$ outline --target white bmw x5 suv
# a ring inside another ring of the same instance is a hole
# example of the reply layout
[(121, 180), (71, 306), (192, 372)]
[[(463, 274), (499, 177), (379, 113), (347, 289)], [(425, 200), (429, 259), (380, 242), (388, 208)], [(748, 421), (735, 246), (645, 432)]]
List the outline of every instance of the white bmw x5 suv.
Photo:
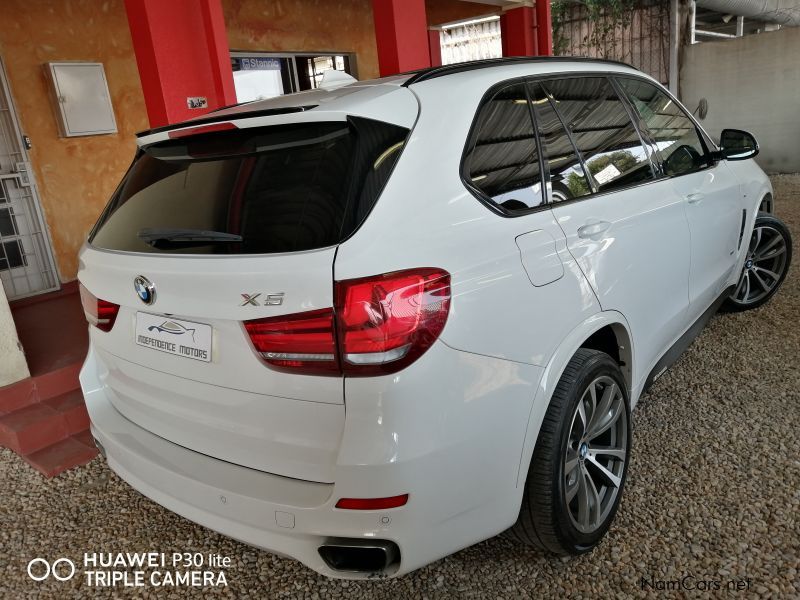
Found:
[(135, 159), (81, 251), (79, 279), (91, 336), (90, 350), (80, 377), (97, 442), (112, 469), (137, 490), (180, 515), (246, 543), (300, 560), (316, 571), (338, 577), (398, 576), (500, 532), (558, 554), (590, 551), (607, 532), (620, 502), (630, 454), (632, 409), (645, 389), (672, 363), (722, 303), (736, 311), (766, 303), (783, 282), (791, 257), (790, 233), (771, 213), (771, 183), (751, 158), (759, 149), (749, 133), (726, 129), (718, 147), (666, 89), (628, 65), (587, 60), (537, 58), (474, 62), (303, 93), (227, 108), (193, 121), (141, 133)]

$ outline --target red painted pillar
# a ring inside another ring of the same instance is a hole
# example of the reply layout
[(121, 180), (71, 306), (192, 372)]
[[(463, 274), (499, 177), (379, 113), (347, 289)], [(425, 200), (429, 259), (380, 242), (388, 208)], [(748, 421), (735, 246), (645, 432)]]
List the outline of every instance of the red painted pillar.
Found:
[(430, 28), (428, 31), (428, 40), (430, 59), (430, 67), (442, 66), (441, 43), (441, 30), (437, 28)]
[[(236, 99), (221, 0), (125, 0), (125, 4), (150, 125), (155, 127), (178, 122), (201, 115), (221, 106), (235, 103)], [(189, 108), (189, 98), (205, 98), (207, 105), (199, 108)]]
[(551, 0), (537, 0), (535, 6), (535, 14), (538, 54), (549, 56), (553, 54), (553, 40), (552, 27)]
[(430, 60), (425, 0), (372, 0), (380, 75), (385, 76), (431, 66)]
[(523, 56), (532, 56), (537, 55), (537, 42), (535, 34), (536, 15), (532, 6), (521, 6), (503, 12), (500, 19), (502, 52), (504, 57)]

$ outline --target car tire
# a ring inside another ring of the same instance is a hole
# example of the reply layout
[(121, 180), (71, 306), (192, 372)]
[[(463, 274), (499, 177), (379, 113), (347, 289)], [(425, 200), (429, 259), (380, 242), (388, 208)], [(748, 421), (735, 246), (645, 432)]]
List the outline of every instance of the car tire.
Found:
[(749, 241), (745, 260), (739, 280), (732, 294), (721, 307), (728, 312), (737, 312), (754, 309), (768, 302), (781, 286), (789, 270), (792, 256), (792, 240), (790, 232), (784, 223), (773, 215), (763, 212), (758, 214)]
[[(607, 532), (618, 508), (624, 486), (630, 454), (631, 428), (630, 408), (625, 381), (618, 365), (608, 354), (596, 350), (579, 349), (568, 364), (555, 390), (541, 427), (530, 464), (518, 521), (506, 532), (509, 538), (561, 555), (578, 555), (592, 550)], [(603, 473), (597, 464), (602, 465), (610, 476)], [(614, 450), (615, 456), (603, 454)], [(606, 403), (606, 392), (611, 400)], [(608, 424), (606, 430), (597, 435)]]

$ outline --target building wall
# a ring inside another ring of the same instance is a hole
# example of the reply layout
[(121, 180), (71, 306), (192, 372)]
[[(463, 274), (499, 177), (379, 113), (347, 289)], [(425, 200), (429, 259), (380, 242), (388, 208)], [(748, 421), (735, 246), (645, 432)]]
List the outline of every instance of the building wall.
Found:
[[(44, 214), (50, 228), (55, 256), (62, 281), (74, 280), (77, 270), (77, 251), (131, 160), (135, 149), (134, 132), (147, 127), (147, 120), (124, 7), (122, 0), (67, 0), (56, 2), (45, 0), (1, 0), (0, 9), (0, 53), (5, 63), (23, 132), (31, 138), (33, 146), (29, 153), (39, 187)], [(101, 61), (104, 65), (119, 130), (117, 134), (76, 138), (59, 138), (42, 65), (48, 61)]]
[(754, 134), (762, 149), (756, 160), (767, 172), (800, 172), (800, 154), (797, 149), (800, 136), (800, 120), (796, 117), (800, 104), (800, 28), (785, 28), (778, 31), (721, 41), (705, 42), (684, 47), (681, 63), (680, 84), (681, 100), (689, 110), (694, 111), (702, 97), (708, 101), (708, 114), (701, 124), (716, 140), (723, 128), (745, 129)]
[(0, 388), (28, 377), (29, 373), (26, 360), (21, 346), (19, 342), (15, 326), (7, 301), (3, 286), (0, 284)]
[(230, 49), (272, 52), (355, 52), (359, 79), (368, 79), (378, 77), (378, 65), (371, 0), (284, 0), (277, 2), (265, 2), (261, 0), (222, 0)]
[(585, 3), (561, 3), (553, 9), (554, 54), (562, 56), (583, 56), (618, 60), (629, 64), (643, 71), (664, 84), (669, 83), (670, 13), (670, 2), (666, 0), (632, 0), (633, 9), (625, 26), (609, 27), (609, 23), (603, 20), (597, 21), (589, 18), (590, 10)]

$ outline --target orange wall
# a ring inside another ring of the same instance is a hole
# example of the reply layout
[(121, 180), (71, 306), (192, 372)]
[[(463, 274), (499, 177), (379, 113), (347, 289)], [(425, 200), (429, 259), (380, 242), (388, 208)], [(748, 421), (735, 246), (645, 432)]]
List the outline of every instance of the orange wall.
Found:
[[(77, 271), (77, 252), (131, 160), (135, 150), (134, 133), (148, 126), (123, 0), (0, 0), (0, 54), (5, 64), (23, 132), (31, 138), (33, 146), (29, 154), (34, 167), (46, 219), (49, 225), (58, 267), (63, 281), (74, 279)], [(119, 132), (115, 134), (74, 138), (59, 138), (42, 65), (47, 62), (72, 60), (100, 62), (104, 64)]]
[(266, 2), (262, 0), (222, 0), (229, 40), (230, 50), (244, 50), (273, 52), (284, 51), (336, 51), (356, 53), (359, 80), (378, 77), (377, 51), (375, 42), (371, 0), (282, 0), (278, 2)]

